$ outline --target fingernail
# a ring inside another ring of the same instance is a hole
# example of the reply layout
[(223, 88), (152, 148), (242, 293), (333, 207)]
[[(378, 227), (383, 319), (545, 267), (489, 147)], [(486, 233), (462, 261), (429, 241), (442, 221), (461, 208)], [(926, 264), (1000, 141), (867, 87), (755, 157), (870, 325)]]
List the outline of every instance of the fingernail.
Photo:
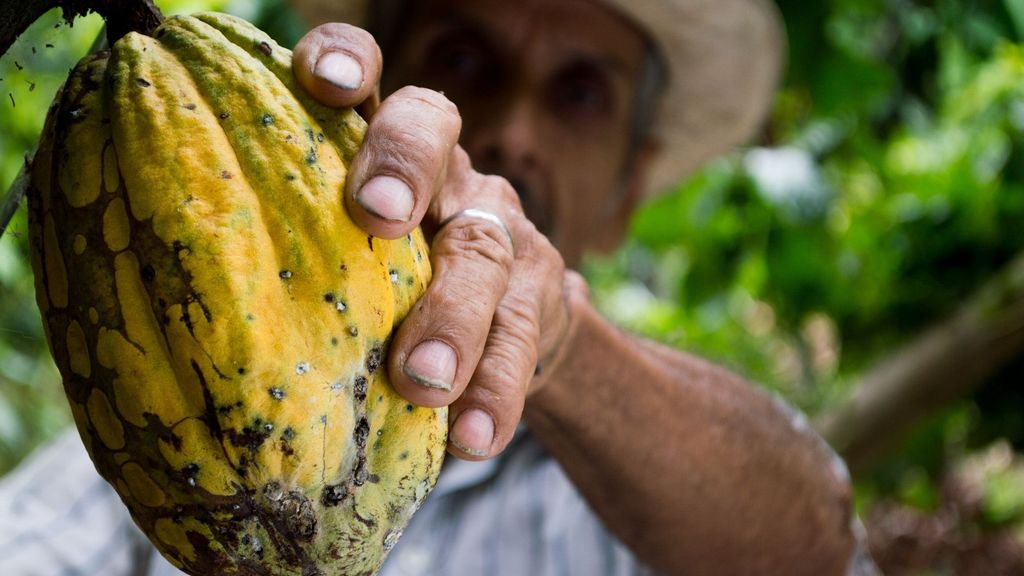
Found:
[(363, 71), (361, 65), (352, 57), (340, 52), (328, 52), (320, 56), (314, 68), (314, 75), (341, 89), (348, 90), (355, 90), (363, 85)]
[(402, 180), (389, 176), (376, 176), (367, 181), (357, 193), (356, 199), (362, 207), (375, 216), (391, 221), (406, 222), (411, 218), (414, 203), (412, 191)]
[(450, 435), (450, 440), (453, 446), (471, 456), (483, 457), (488, 455), (494, 439), (494, 422), (488, 414), (478, 409), (471, 409), (462, 413), (453, 425)]
[(457, 365), (457, 358), (453, 349), (445, 343), (435, 340), (429, 340), (420, 344), (411, 352), (404, 366), (404, 373), (418, 383), (426, 387), (448, 391), (452, 391)]

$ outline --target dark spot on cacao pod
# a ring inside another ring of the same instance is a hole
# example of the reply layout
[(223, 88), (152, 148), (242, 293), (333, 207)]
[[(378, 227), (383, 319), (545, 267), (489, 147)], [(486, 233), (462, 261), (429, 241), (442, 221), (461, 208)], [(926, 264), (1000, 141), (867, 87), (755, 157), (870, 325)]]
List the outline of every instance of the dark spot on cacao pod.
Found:
[(383, 359), (383, 351), (381, 346), (378, 344), (371, 348), (366, 360), (366, 366), (369, 373), (372, 374), (380, 367)]
[(194, 463), (190, 463), (185, 467), (181, 470), (181, 475), (185, 482), (189, 485), (194, 487), (196, 484), (195, 478), (198, 473), (200, 468), (198, 464)]
[(185, 109), (192, 111), (196, 110), (197, 106), (193, 103), (190, 103), (184, 106)]
[(255, 453), (266, 440), (269, 436), (268, 432), (264, 430), (263, 424), (261, 419), (257, 418), (254, 422), (252, 426), (246, 426), (242, 428), (241, 433), (234, 430), (228, 430), (227, 433), (229, 440), (234, 446), (242, 448), (248, 448), (250, 452)]
[(408, 451), (403, 451), (399, 456), (399, 460), (403, 461), (407, 459), (409, 455)]
[(269, 43), (265, 41), (261, 41), (258, 46), (260, 52), (267, 56), (271, 56), (272, 52), (272, 48)]
[(284, 280), (291, 279), (293, 275), (291, 271), (286, 270), (282, 270), (279, 274), (279, 277)]
[(285, 441), (290, 441), (294, 439), (296, 435), (295, 431), (292, 427), (288, 426), (283, 430), (281, 435), (282, 439), (287, 440)]
[(353, 433), (354, 440), (358, 448), (365, 448), (369, 434), (369, 426), (367, 418), (364, 415), (359, 421)]
[(151, 264), (146, 264), (141, 270), (141, 275), (142, 279), (146, 282), (152, 282), (155, 278), (156, 273), (154, 268)]
[(367, 481), (371, 483), (376, 484), (380, 482), (380, 477), (375, 474), (371, 474), (367, 477)]
[(317, 156), (316, 152), (314, 148), (311, 148), (305, 158), (306, 164), (312, 165), (317, 162)]
[(136, 81), (137, 85), (141, 87), (150, 87), (151, 83), (148, 81), (142, 78), (137, 78)]
[(294, 456), (294, 451), (288, 442), (282, 440), (280, 443), (280, 447), (281, 453), (285, 456)]
[(358, 336), (358, 329), (356, 326), (352, 325), (353, 326), (349, 326), (348, 330), (349, 334), (353, 337)]
[(327, 422), (327, 415), (325, 414), (323, 415), (321, 415), (319, 420), (322, 424), (326, 424)]
[[(82, 107), (77, 107), (64, 112), (64, 121), (70, 123), (75, 123), (80, 122), (87, 117), (87, 110)], [(12, 103), (13, 105), (13, 98)]]
[(362, 402), (366, 399), (367, 391), (367, 377), (360, 375), (354, 379), (354, 394), (355, 398), (358, 402)]
[(325, 302), (329, 303), (333, 303), (335, 301), (335, 297), (333, 293), (328, 293), (324, 295), (324, 298)]
[(371, 251), (373, 251), (373, 238), (375, 238), (371, 235), (368, 235), (368, 245)]
[(222, 112), (218, 115), (221, 120), (224, 120), (230, 117), (230, 113), (228, 112)]
[(406, 407), (406, 411), (409, 412), (413, 412), (414, 408), (415, 407), (411, 404), (407, 404)]
[(312, 129), (306, 127), (305, 132), (306, 134), (308, 139), (312, 142), (314, 141), (314, 133)]
[(321, 503), (327, 507), (331, 507), (339, 505), (349, 494), (347, 487), (339, 484), (340, 485), (329, 485), (324, 488), (321, 497)]
[(384, 401), (383, 400), (383, 395), (379, 395), (378, 398), (378, 402)]
[(288, 173), (285, 175), (285, 179), (288, 181), (292, 181), (296, 180), (296, 176), (294, 174)]
[(221, 179), (228, 180), (232, 179), (232, 175), (229, 171), (225, 170), (222, 170), (220, 177)]
[(285, 396), (285, 392), (280, 388), (276, 387), (271, 387), (268, 391), (272, 398), (276, 400), (282, 400)]
[(312, 503), (299, 490), (294, 490), (277, 497), (268, 497), (271, 508), (279, 518), (283, 520), (288, 533), (293, 537), (299, 540), (309, 541), (315, 535), (317, 522)]
[(364, 485), (368, 477), (368, 473), (365, 468), (365, 456), (361, 455), (358, 460), (353, 475), (353, 482), (356, 486), (360, 486)]
[(411, 287), (414, 283), (414, 278), (411, 276), (410, 276), (406, 278), (406, 285)]
[(244, 375), (246, 373), (246, 369), (243, 367), (241, 367), (237, 369), (237, 373), (240, 375)]
[(160, 439), (169, 444), (176, 450), (174, 451), (180, 451), (182, 446), (182, 441), (181, 437), (176, 434), (172, 432), (168, 432), (160, 435)]
[(331, 345), (333, 346), (337, 346), (339, 342), (338, 338), (336, 337), (332, 337), (331, 340)]
[(272, 116), (268, 113), (266, 113), (262, 116), (261, 121), (264, 126), (267, 126), (273, 124), (274, 120)]
[(247, 534), (242, 537), (241, 542), (244, 546), (250, 547), (252, 551), (257, 557), (262, 558), (263, 554), (263, 547), (259, 538)]
[(264, 424), (263, 425), (263, 430), (264, 432), (269, 433), (273, 431), (274, 427), (273, 423), (268, 422)]

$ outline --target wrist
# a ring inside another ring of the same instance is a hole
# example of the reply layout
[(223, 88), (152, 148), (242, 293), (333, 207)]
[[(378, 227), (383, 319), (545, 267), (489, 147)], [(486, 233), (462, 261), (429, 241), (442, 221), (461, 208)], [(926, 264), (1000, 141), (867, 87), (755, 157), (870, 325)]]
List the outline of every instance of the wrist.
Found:
[(542, 365), (540, 372), (534, 377), (524, 409), (524, 416), (528, 422), (538, 419), (558, 421), (579, 418), (582, 412), (589, 412), (590, 408), (583, 408), (582, 396), (596, 391), (600, 386), (599, 382), (618, 370), (617, 364), (622, 352), (618, 338), (621, 334), (591, 304), (588, 289), (584, 281), (577, 275), (578, 285), (568, 290), (566, 304), (570, 317), (570, 323), (563, 340), (549, 362)]
[(582, 276), (572, 271), (566, 271), (563, 286), (563, 313), (565, 318), (561, 334), (543, 357), (539, 358), (535, 374), (531, 382), (527, 398), (528, 402), (539, 396), (543, 396), (543, 391), (565, 380), (565, 375), (571, 372), (570, 362), (580, 349), (579, 341), (584, 338), (581, 333), (586, 330), (586, 322), (593, 309), (590, 302), (589, 288)]

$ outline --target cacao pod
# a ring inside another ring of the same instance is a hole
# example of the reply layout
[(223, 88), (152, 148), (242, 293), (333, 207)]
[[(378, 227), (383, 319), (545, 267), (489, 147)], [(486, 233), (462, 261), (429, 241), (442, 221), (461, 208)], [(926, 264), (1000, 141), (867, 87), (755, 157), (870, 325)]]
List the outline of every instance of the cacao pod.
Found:
[(447, 411), (411, 406), (392, 389), (383, 364), (390, 335), (427, 285), (431, 269), (421, 233), (389, 242), (367, 236), (347, 216), (342, 199), (346, 170), (366, 127), (355, 111), (335, 111), (310, 101), (293, 79), (290, 53), (244, 20), (213, 13), (167, 19), (151, 36), (129, 33), (106, 51), (86, 57), (73, 71), (51, 111), (30, 178), (30, 236), (38, 304), (78, 430), (100, 474), (113, 485), (141, 529), (170, 562), (192, 575), (361, 575), (374, 573), (437, 478), (446, 445)]

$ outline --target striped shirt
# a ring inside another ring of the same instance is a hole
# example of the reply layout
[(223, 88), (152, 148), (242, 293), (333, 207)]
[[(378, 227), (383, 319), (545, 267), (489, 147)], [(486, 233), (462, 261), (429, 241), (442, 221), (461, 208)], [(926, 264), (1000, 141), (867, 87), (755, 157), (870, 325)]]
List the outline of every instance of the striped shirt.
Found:
[[(640, 564), (627, 548), (610, 535), (558, 465), (529, 434), (521, 431), (501, 456), (484, 462), (466, 462), (449, 457), (435, 489), (414, 518), (380, 572), (380, 576), (642, 576), (655, 574)], [(133, 523), (117, 495), (96, 472), (75, 432), (71, 431), (36, 453), (0, 483), (0, 576), (178, 576), (182, 574), (159, 555)], [(873, 575), (870, 560), (857, 554), (850, 565), (849, 576)]]

